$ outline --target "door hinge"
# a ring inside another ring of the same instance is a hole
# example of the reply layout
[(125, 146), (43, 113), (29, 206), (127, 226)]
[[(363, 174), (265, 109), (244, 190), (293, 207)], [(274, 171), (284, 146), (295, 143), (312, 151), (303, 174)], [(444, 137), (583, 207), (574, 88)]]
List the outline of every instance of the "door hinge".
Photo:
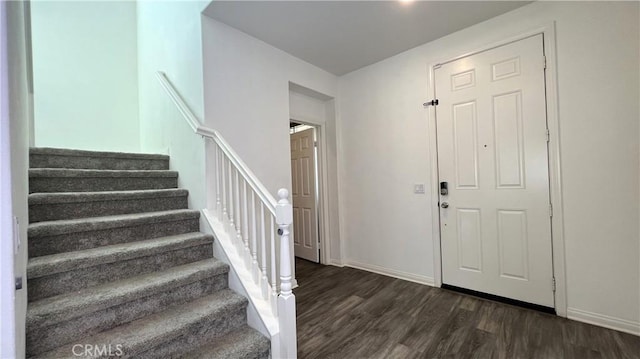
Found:
[(552, 204), (549, 204), (549, 213), (550, 217), (553, 217), (553, 209)]
[(552, 291), (555, 292), (556, 290), (556, 281), (555, 277), (552, 277)]
[(439, 100), (437, 99), (436, 99), (423, 103), (424, 108), (425, 107), (432, 106), (437, 106), (439, 104)]
[(549, 142), (550, 142), (550, 132), (548, 128), (546, 130), (546, 141)]
[(543, 69), (546, 69), (547, 67), (547, 60), (546, 56), (543, 56)]
[(316, 141), (314, 141), (314, 147), (318, 147), (318, 142)]

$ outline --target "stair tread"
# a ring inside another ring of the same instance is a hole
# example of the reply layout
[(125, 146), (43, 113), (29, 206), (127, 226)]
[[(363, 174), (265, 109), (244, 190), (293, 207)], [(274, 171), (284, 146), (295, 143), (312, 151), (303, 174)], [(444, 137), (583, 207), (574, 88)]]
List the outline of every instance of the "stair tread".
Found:
[(76, 177), (80, 178), (95, 177), (148, 177), (178, 177), (178, 172), (169, 170), (109, 170), (87, 169), (50, 168), (29, 168), (29, 178), (40, 177)]
[(100, 151), (84, 150), (42, 147), (31, 147), (29, 150), (29, 154), (42, 155), (70, 156), (83, 157), (103, 157), (116, 158), (139, 159), (150, 159), (169, 160), (169, 156), (161, 154), (137, 153), (122, 152)]
[(46, 236), (70, 233), (125, 227), (137, 224), (148, 223), (154, 223), (171, 220), (176, 220), (192, 218), (198, 218), (200, 214), (197, 210), (184, 209), (176, 210), (136, 213), (120, 215), (115, 215), (99, 217), (93, 217), (65, 220), (46, 221), (29, 224), (28, 229), (28, 237), (30, 238), (47, 235)]
[[(226, 289), (210, 295), (202, 297), (182, 305), (171, 307), (165, 310), (97, 334), (77, 341), (81, 343), (90, 343), (102, 345), (111, 345), (114, 351), (117, 344), (123, 344), (124, 355), (130, 357), (160, 345), (180, 336), (189, 326), (207, 318), (223, 316), (227, 310), (237, 310), (238, 306), (246, 305), (246, 299), (230, 290)], [(68, 344), (38, 356), (38, 358), (57, 358), (70, 356), (74, 344)]]
[(201, 346), (183, 355), (182, 358), (189, 359), (221, 359), (232, 358), (243, 359), (256, 358), (256, 355), (270, 351), (270, 340), (254, 329), (246, 326), (238, 330), (229, 333), (222, 337), (213, 339)]
[(124, 200), (169, 197), (188, 196), (188, 190), (177, 188), (172, 188), (168, 189), (129, 190), (121, 191), (109, 191), (87, 192), (45, 192), (33, 193), (28, 196), (29, 205), (57, 203), (66, 203), (93, 202), (109, 200)]
[(197, 232), (163, 237), (128, 243), (111, 245), (71, 252), (67, 252), (37, 257), (29, 259), (27, 266), (27, 277), (31, 279), (68, 271), (83, 268), (148, 256), (212, 242), (213, 236)]
[(46, 326), (57, 322), (64, 321), (103, 309), (144, 297), (172, 288), (228, 272), (228, 265), (218, 260), (213, 258), (170, 268), (166, 270), (142, 275), (112, 282), (76, 291), (42, 299), (30, 303), (27, 314), (27, 327)]

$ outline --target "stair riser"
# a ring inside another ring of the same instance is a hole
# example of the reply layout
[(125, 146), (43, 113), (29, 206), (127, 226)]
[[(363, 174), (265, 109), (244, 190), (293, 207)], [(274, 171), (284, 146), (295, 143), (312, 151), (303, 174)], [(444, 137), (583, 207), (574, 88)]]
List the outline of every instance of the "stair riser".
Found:
[(30, 236), (28, 242), (29, 256), (33, 257), (87, 249), (113, 244), (126, 243), (141, 240), (187, 233), (199, 231), (199, 219), (195, 218), (191, 218), (182, 220), (141, 224), (120, 228), (116, 228), (101, 230), (80, 232), (49, 236), (36, 237)]
[(241, 327), (246, 324), (246, 307), (242, 306), (228, 311), (224, 316), (209, 317), (191, 326), (175, 339), (168, 341), (153, 343), (152, 348), (140, 353), (136, 348), (128, 351), (124, 348), (125, 355), (122, 358), (150, 359), (165, 358), (179, 358), (181, 354), (189, 351), (198, 346), (202, 345), (213, 338), (220, 337)]
[(29, 219), (30, 223), (45, 221), (60, 220), (91, 217), (161, 211), (188, 208), (187, 195), (183, 196), (164, 197), (98, 201), (92, 202), (61, 203), (41, 204), (34, 204), (29, 206)]
[[(92, 344), (82, 342), (81, 338), (103, 331), (163, 310), (170, 306), (183, 304), (195, 299), (225, 288), (227, 287), (228, 277), (226, 273), (213, 277), (209, 277), (202, 280), (146, 297), (112, 307), (63, 322), (46, 327), (28, 327), (26, 341), (27, 356), (36, 355), (69, 343)], [(72, 352), (68, 357), (73, 357)]]
[(30, 168), (61, 168), (84, 169), (99, 169), (122, 170), (169, 170), (169, 159), (142, 159), (128, 158), (106, 157), (82, 156), (49, 155), (39, 154), (30, 154), (29, 159)]
[(140, 190), (177, 188), (177, 177), (46, 177), (31, 177), (29, 180), (29, 193), (50, 192), (83, 192), (106, 191)]
[(200, 245), (161, 253), (152, 253), (147, 256), (128, 260), (109, 263), (87, 268), (82, 268), (28, 280), (28, 294), (29, 302), (52, 296), (79, 290), (84, 288), (139, 275), (167, 269), (176, 266), (210, 258), (213, 256), (213, 248), (211, 242)]

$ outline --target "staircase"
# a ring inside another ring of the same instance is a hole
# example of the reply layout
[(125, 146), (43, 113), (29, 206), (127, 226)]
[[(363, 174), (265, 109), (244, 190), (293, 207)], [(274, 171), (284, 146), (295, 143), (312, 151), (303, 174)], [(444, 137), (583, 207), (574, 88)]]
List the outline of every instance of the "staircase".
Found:
[(151, 358), (270, 358), (270, 341), (246, 325), (247, 300), (228, 289), (228, 266), (212, 256), (213, 237), (199, 232), (199, 211), (187, 209), (188, 191), (177, 188), (178, 173), (169, 170), (169, 156), (158, 155), (99, 152), (32, 147), (30, 154), (29, 187), (28, 269), (27, 356), (34, 358), (120, 357)]

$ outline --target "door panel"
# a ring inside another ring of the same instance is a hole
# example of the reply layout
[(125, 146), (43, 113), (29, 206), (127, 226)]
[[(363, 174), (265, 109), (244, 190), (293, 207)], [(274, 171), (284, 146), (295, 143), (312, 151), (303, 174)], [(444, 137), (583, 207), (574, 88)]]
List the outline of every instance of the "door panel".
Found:
[(449, 183), (447, 195), (441, 195), (440, 203), (448, 202), (448, 208), (440, 208), (443, 283), (553, 308), (551, 238), (546, 118), (542, 34), (447, 63), (435, 70), (436, 93), (440, 104), (436, 107), (439, 179)]
[(500, 250), (500, 276), (528, 280), (528, 276), (527, 235), (527, 222), (526, 211), (518, 210), (498, 210), (498, 243)]
[(499, 95), (493, 97), (493, 108), (495, 135), (494, 136), (494, 145), (496, 156), (496, 166), (497, 188), (524, 188), (524, 168), (523, 163), (522, 130), (521, 95), (520, 90), (512, 93)]
[(478, 188), (478, 169), (477, 136), (476, 107), (474, 101), (461, 104), (457, 104), (453, 106), (453, 121), (454, 143), (455, 159), (456, 181), (456, 186), (458, 189), (465, 188)]
[(319, 262), (318, 230), (316, 202), (315, 152), (314, 139), (314, 128), (290, 134), (291, 144), (292, 195), (293, 207), (293, 236), (295, 256), (303, 258), (315, 262)]
[(460, 269), (478, 272), (482, 272), (482, 241), (480, 217), (481, 212), (480, 209), (473, 209), (457, 208), (457, 232), (458, 248), (460, 248), (458, 257)]

